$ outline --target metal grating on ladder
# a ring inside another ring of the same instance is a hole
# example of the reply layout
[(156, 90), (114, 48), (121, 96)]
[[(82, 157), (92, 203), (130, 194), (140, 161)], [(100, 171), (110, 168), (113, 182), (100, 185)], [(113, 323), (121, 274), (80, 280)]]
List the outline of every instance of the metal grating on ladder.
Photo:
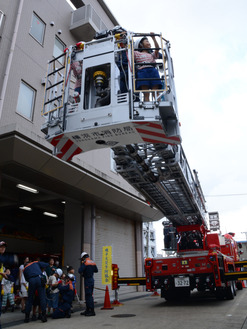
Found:
[(174, 146), (162, 144), (136, 144), (123, 147), (118, 147), (113, 149), (115, 155), (114, 159), (116, 163), (116, 168), (117, 172), (150, 201), (154, 205), (163, 212), (164, 216), (172, 222), (175, 226), (184, 225), (201, 224), (203, 221), (206, 226), (204, 217), (206, 212), (203, 198), (202, 192), (198, 189), (198, 185), (192, 174), (181, 146)]

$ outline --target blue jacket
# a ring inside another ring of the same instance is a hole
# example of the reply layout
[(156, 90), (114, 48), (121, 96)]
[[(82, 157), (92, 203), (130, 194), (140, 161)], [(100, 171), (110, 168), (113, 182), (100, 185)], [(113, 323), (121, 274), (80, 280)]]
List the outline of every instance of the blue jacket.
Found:
[(59, 284), (58, 287), (59, 290), (61, 294), (63, 302), (69, 303), (71, 305), (73, 301), (74, 297), (74, 289), (71, 281), (69, 281), (69, 283), (63, 286), (64, 285)]
[(29, 263), (24, 267), (24, 271), (23, 271), (25, 279), (29, 282), (30, 278), (40, 276), (38, 275), (42, 275), (42, 269), (46, 268), (48, 265), (48, 263), (35, 261), (36, 262)]
[(98, 269), (96, 265), (93, 261), (88, 258), (87, 257), (84, 263), (83, 262), (78, 271), (85, 279), (93, 278), (93, 274), (98, 272)]

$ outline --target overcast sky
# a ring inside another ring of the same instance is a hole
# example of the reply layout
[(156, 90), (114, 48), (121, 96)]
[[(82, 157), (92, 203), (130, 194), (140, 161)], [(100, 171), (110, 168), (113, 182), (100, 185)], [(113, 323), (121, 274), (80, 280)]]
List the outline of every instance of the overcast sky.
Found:
[[(247, 148), (246, 144), (247, 128), (247, 0), (157, 0), (153, 2), (145, 0), (126, 0), (121, 3), (115, 0), (104, 0), (121, 26), (128, 30), (136, 32), (149, 32), (162, 33), (164, 38), (171, 42), (171, 54), (173, 58), (179, 115), (181, 126), (182, 144), (191, 169), (196, 169), (207, 201), (207, 211), (219, 211), (222, 234), (231, 231), (238, 233), (247, 232)], [(244, 239), (245, 235), (237, 234), (238, 239)]]

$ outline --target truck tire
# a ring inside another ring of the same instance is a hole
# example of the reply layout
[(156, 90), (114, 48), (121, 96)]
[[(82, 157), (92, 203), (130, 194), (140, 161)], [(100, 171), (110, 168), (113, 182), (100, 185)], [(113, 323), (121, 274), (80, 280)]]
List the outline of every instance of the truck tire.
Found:
[(226, 292), (226, 298), (227, 300), (231, 300), (234, 299), (235, 294), (234, 283), (232, 280), (230, 283), (230, 286), (226, 287), (225, 294)]
[(218, 300), (224, 300), (225, 298), (226, 293), (225, 295), (225, 289), (221, 288), (222, 287), (217, 287), (215, 291), (215, 295)]
[(236, 286), (238, 290), (242, 290), (243, 289), (242, 282), (238, 281), (236, 282)]

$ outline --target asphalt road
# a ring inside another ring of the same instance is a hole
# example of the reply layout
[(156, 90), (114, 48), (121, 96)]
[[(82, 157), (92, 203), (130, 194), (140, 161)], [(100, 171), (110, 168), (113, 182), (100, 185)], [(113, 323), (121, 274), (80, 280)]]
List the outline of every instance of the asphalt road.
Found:
[(2, 329), (6, 328), (21, 329), (37, 329), (41, 328), (58, 329), (97, 329), (107, 327), (114, 329), (130, 329), (134, 328), (147, 329), (208, 329), (247, 329), (247, 288), (237, 292), (237, 296), (232, 300), (219, 301), (208, 293), (193, 293), (190, 299), (186, 301), (176, 302), (167, 302), (163, 299), (159, 297), (153, 297), (151, 293), (131, 293), (119, 299), (124, 305), (113, 309), (101, 310), (103, 301), (95, 305), (96, 316), (92, 317), (80, 316), (80, 309), (75, 304), (75, 310), (70, 319), (65, 319), (53, 320), (49, 317), (47, 323), (42, 323), (39, 321), (23, 324), (24, 315), (18, 310), (13, 313), (8, 312), (2, 315)]

